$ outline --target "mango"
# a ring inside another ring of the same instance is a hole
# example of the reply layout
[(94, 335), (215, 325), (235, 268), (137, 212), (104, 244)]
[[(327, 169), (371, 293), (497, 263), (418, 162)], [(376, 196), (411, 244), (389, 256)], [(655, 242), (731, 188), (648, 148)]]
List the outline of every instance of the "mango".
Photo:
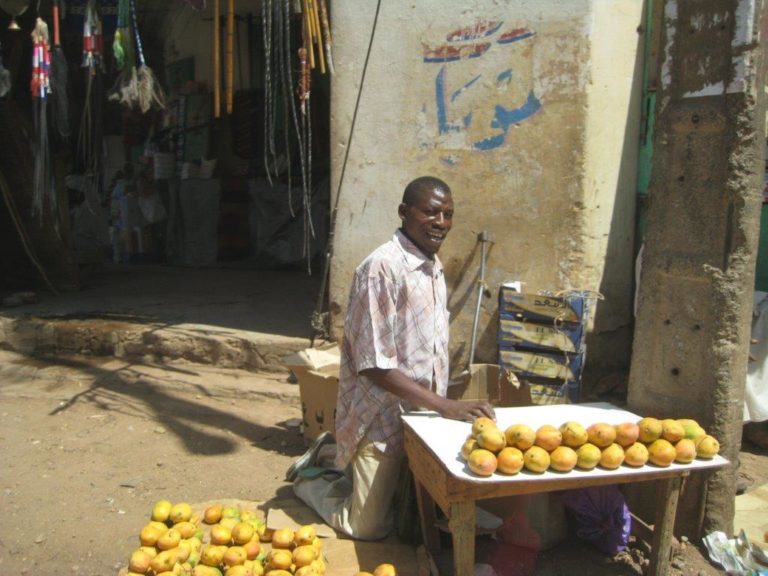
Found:
[(460, 451), (460, 454), (463, 460), (467, 461), (471, 452), (475, 449), (479, 447), (475, 438), (471, 437), (464, 441)]
[(611, 445), (615, 441), (616, 433), (614, 426), (604, 423), (594, 423), (587, 428), (588, 438), (589, 442), (602, 449)]
[(298, 568), (305, 566), (309, 566), (317, 557), (317, 552), (312, 545), (302, 545), (294, 549), (292, 555), (294, 565)]
[(601, 455), (601, 449), (591, 443), (587, 443), (577, 448), (577, 467), (584, 470), (590, 470), (596, 467), (600, 461)]
[(615, 442), (624, 448), (631, 446), (639, 440), (639, 432), (640, 434), (639, 426), (633, 422), (625, 422), (615, 426)]
[(530, 426), (523, 424), (514, 424), (505, 429), (505, 437), (508, 446), (513, 446), (523, 451), (528, 449), (534, 444), (536, 437), (536, 433)]
[(149, 569), (151, 560), (154, 558), (147, 553), (147, 552), (141, 549), (136, 549), (131, 555), (129, 562), (129, 570), (135, 572), (143, 574)]
[(634, 467), (641, 467), (647, 463), (649, 456), (647, 447), (642, 442), (636, 442), (630, 446), (629, 446), (624, 449), (625, 456), (624, 460), (624, 464)]
[(181, 502), (173, 505), (170, 511), (168, 519), (174, 524), (185, 521), (189, 521), (192, 515), (192, 510), (190, 505), (185, 502)]
[(495, 427), (485, 429), (476, 436), (477, 443), (479, 447), (490, 451), (496, 453), (506, 446), (506, 439), (504, 434)]
[(153, 521), (164, 522), (168, 520), (172, 506), (171, 502), (167, 500), (159, 500), (154, 506), (151, 514), (151, 518)]
[(294, 543), (294, 531), (289, 528), (280, 528), (275, 530), (272, 536), (272, 548), (283, 549), (290, 549)]
[(571, 447), (561, 445), (550, 453), (550, 468), (558, 472), (568, 472), (576, 466), (578, 459), (576, 451)]
[(207, 524), (215, 524), (219, 522), (222, 516), (223, 505), (219, 504), (215, 504), (208, 507), (204, 512), (203, 521)]
[(588, 435), (584, 426), (577, 422), (569, 421), (562, 424), (559, 429), (562, 436), (562, 443), (567, 446), (573, 448), (577, 448), (588, 441)]
[(495, 421), (490, 418), (486, 417), (478, 417), (473, 421), (472, 428), (472, 436), (478, 436), (482, 432), (488, 429), (496, 429), (497, 425)]
[(624, 450), (620, 445), (614, 442), (601, 450), (600, 466), (606, 469), (613, 470), (619, 468), (623, 462), (625, 458)]
[(718, 454), (720, 447), (719, 443), (712, 435), (708, 435), (701, 439), (696, 446), (697, 454), (698, 458), (705, 459), (710, 459)]
[(171, 528), (159, 537), (156, 543), (156, 547), (160, 550), (169, 550), (178, 546), (181, 539), (181, 535), (179, 531), (173, 528)]
[(550, 465), (550, 454), (543, 448), (534, 444), (524, 452), (524, 465), (527, 470), (536, 473), (542, 473), (548, 469)]
[(492, 475), (497, 468), (497, 458), (491, 451), (480, 448), (472, 451), (467, 462), (468, 466), (473, 473), (477, 475), (486, 477)]
[(675, 445), (676, 456), (675, 457), (675, 461), (679, 463), (686, 464), (691, 463), (696, 458), (697, 452), (695, 443), (691, 439), (681, 438)]
[(549, 453), (562, 444), (562, 434), (560, 430), (549, 424), (546, 424), (539, 427), (536, 431), (536, 438), (534, 444), (542, 448)]
[(677, 420), (671, 419), (664, 419), (662, 422), (662, 433), (661, 437), (673, 444), (677, 442), (685, 436), (685, 432), (683, 427)]
[(661, 421), (652, 417), (644, 417), (637, 423), (640, 430), (639, 435), (639, 440), (644, 443), (649, 444), (660, 438), (663, 430)]
[(518, 473), (524, 466), (524, 457), (522, 451), (512, 446), (509, 446), (502, 449), (497, 456), (497, 469), (501, 474), (513, 475)]
[(231, 566), (242, 565), (247, 559), (247, 555), (245, 549), (241, 546), (231, 546), (224, 552), (222, 560), (225, 566)]
[(660, 467), (668, 467), (674, 460), (676, 456), (676, 451), (674, 446), (668, 441), (660, 437), (648, 446), (649, 457), (649, 461), (653, 464)]

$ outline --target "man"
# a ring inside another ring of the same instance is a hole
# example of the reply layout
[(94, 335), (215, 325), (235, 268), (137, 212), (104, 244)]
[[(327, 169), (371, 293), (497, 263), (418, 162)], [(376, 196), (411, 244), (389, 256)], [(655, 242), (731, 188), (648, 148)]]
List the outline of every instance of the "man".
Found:
[[(449, 318), (443, 269), (437, 254), (452, 226), (454, 205), (450, 188), (441, 180), (427, 176), (412, 181), (406, 188), (398, 212), (402, 225), (391, 240), (371, 253), (356, 270), (348, 304), (342, 350), (336, 421), (336, 467), (346, 472), (339, 478), (299, 478), (294, 485), (295, 493), (318, 512), (330, 526), (355, 538), (369, 540), (386, 537), (393, 525), (393, 500), (404, 455), (401, 413), (416, 407), (435, 411), (445, 418), (469, 420), (479, 416), (494, 417), (493, 408), (486, 402), (465, 403), (447, 399)], [(303, 459), (289, 470), (289, 480), (312, 462), (325, 437), (315, 442)]]

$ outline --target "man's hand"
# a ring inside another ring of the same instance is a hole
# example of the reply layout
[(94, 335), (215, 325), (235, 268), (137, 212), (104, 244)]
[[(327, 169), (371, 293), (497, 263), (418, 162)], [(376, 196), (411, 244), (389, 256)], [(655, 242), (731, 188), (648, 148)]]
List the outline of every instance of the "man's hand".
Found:
[(364, 370), (360, 373), (371, 379), (375, 384), (396, 395), (407, 400), (416, 406), (435, 411), (445, 418), (470, 421), (481, 416), (485, 416), (495, 420), (495, 414), (493, 408), (488, 402), (482, 401), (465, 402), (452, 400), (442, 397), (421, 386), (397, 369), (386, 369), (372, 368)]
[(471, 421), (476, 418), (484, 416), (495, 420), (495, 413), (493, 407), (487, 401), (477, 401), (467, 402), (444, 399), (441, 407), (438, 411), (442, 417), (451, 419)]

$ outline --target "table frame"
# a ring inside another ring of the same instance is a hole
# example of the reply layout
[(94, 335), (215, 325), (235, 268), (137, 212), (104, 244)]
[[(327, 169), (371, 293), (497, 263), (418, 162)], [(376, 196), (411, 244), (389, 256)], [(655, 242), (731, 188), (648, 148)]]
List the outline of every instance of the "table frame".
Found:
[(440, 459), (406, 421), (404, 421), (404, 442), (410, 468), (414, 477), (418, 508), (424, 544), (430, 553), (440, 549), (439, 531), (436, 525), (436, 503), (447, 517), (453, 541), (454, 572), (455, 576), (473, 576), (475, 551), (475, 501), (483, 499), (563, 490), (595, 486), (650, 481), (656, 481), (655, 519), (648, 576), (663, 576), (668, 572), (671, 559), (671, 544), (678, 501), (683, 479), (693, 471), (706, 472), (714, 469), (655, 468), (642, 475), (623, 473), (619, 470), (614, 474), (592, 478), (563, 476), (555, 479), (539, 479), (532, 477), (530, 481), (507, 482), (476, 482), (458, 477), (450, 472)]

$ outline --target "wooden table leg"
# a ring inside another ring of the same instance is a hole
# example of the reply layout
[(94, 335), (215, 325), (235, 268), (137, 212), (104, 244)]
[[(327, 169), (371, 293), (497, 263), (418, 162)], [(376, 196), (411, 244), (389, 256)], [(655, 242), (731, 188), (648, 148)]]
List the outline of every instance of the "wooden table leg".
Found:
[(417, 503), (423, 541), (428, 552), (432, 554), (436, 553), (440, 548), (440, 539), (439, 530), (436, 525), (435, 503), (433, 498), (422, 484), (414, 476), (414, 485), (416, 493)]
[(471, 500), (450, 503), (450, 513), (449, 526), (452, 534), (453, 546), (454, 576), (474, 576), (475, 542), (475, 503)]
[(657, 490), (653, 539), (648, 576), (665, 576), (668, 572), (671, 560), (671, 545), (679, 496), (683, 477), (677, 476), (660, 480), (656, 482)]

